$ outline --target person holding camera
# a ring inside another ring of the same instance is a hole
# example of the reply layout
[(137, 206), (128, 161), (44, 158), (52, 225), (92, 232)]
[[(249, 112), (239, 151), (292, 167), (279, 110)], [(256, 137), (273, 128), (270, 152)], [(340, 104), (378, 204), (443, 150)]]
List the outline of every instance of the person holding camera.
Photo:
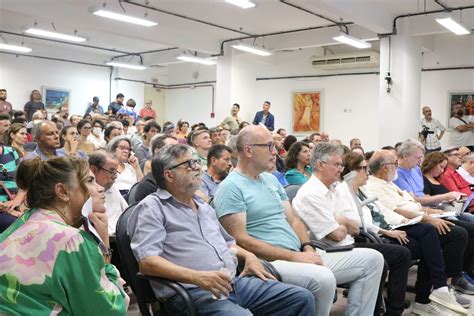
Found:
[(432, 118), (432, 111), (430, 107), (424, 106), (422, 109), (422, 114), (425, 116), (420, 120), (419, 133), (419, 138), (425, 147), (427, 153), (441, 150), (441, 145), (440, 141), (444, 134), (446, 129), (437, 119)]

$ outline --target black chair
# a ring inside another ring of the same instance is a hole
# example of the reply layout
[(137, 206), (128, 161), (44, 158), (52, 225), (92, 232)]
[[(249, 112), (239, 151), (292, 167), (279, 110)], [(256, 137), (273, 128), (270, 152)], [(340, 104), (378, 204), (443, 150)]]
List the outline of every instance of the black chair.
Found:
[(138, 185), (141, 182), (137, 182), (131, 187), (128, 194), (128, 198), (127, 201), (129, 205), (133, 204), (140, 201), (137, 201), (136, 196), (136, 192)]
[[(124, 267), (124, 271), (130, 283), (133, 292), (136, 296), (141, 314), (145, 316), (151, 316), (150, 308), (149, 304), (156, 303), (160, 303), (160, 299), (156, 298), (149, 282), (154, 281), (175, 291), (183, 300), (187, 311), (187, 315), (192, 316), (196, 315), (194, 303), (187, 291), (182, 285), (174, 281), (159, 277), (145, 275), (139, 272), (138, 264), (130, 247), (130, 239), (127, 232), (127, 225), (129, 217), (133, 213), (137, 203), (129, 206), (121, 215), (117, 223), (116, 232), (116, 239), (118, 250), (122, 259)], [(161, 307), (157, 312), (153, 312), (153, 315), (168, 315)]]
[(292, 203), (292, 201), (296, 195), (298, 191), (301, 187), (300, 185), (289, 185), (284, 188), (289, 199), (289, 202)]

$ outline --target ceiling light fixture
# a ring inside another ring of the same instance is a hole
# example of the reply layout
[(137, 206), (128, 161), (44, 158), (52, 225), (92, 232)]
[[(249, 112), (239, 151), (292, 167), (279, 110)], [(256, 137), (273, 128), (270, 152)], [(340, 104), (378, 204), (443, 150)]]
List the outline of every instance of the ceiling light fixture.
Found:
[(236, 6), (238, 6), (244, 9), (246, 9), (250, 8), (255, 7), (255, 3), (252, 2), (248, 0), (226, 0), (226, 2), (232, 4)]
[(470, 34), (470, 31), (464, 26), (450, 17), (447, 17), (443, 18), (436, 18), (435, 20), (444, 27), (457, 35), (463, 35)]
[(217, 61), (204, 58), (194, 56), (184, 55), (180, 55), (182, 56), (178, 56), (177, 59), (183, 61), (197, 63), (207, 65), (215, 65)]
[(110, 61), (112, 62), (108, 62), (107, 65), (115, 67), (125, 68), (137, 70), (145, 70), (146, 68), (146, 67), (142, 65), (132, 64), (122, 63), (116, 62)]
[(82, 42), (86, 41), (86, 38), (55, 32), (39, 29), (34, 28), (30, 28), (25, 31), (25, 33), (26, 33), (43, 37), (45, 37), (64, 40), (66, 41), (77, 42)]
[(240, 43), (238, 44), (232, 45), (233, 48), (243, 51), (261, 56), (270, 56), (271, 54), (272, 53), (268, 50), (260, 47)]
[(354, 37), (350, 36), (347, 34), (341, 32), (338, 36), (332, 38), (340, 42), (360, 49), (373, 47), (372, 46), (372, 44)]
[(96, 10), (92, 12), (95, 15), (112, 19), (120, 21), (125, 22), (131, 23), (143, 26), (149, 27), (158, 25), (158, 23), (144, 19), (130, 16), (128, 15), (121, 14), (110, 11), (99, 9), (101, 10)]
[(0, 43), (0, 50), (5, 50), (17, 52), (27, 53), (32, 51), (32, 49), (27, 47), (15, 45), (6, 44)]

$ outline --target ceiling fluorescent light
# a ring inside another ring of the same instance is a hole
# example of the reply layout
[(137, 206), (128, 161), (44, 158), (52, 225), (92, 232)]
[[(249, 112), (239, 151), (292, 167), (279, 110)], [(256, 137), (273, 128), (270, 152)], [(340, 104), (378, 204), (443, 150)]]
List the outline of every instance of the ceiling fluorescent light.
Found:
[(354, 37), (348, 35), (344, 33), (340, 33), (340, 35), (336, 37), (332, 37), (337, 41), (347, 44), (360, 49), (367, 48), (371, 48), (372, 44)]
[(255, 7), (255, 3), (252, 2), (248, 0), (226, 0), (226, 2), (240, 7), (244, 9), (246, 9), (250, 8)]
[(32, 49), (27, 47), (14, 45), (0, 43), (0, 50), (5, 50), (17, 52), (27, 53), (32, 51)]
[(134, 64), (130, 64), (114, 62), (110, 61), (112, 62), (108, 62), (107, 65), (115, 67), (125, 68), (137, 70), (145, 70), (146, 68), (145, 66), (141, 65)]
[(240, 43), (241, 44), (232, 45), (232, 47), (236, 49), (254, 54), (261, 56), (267, 56), (271, 55), (271, 52), (268, 50), (258, 47), (244, 44)]
[(186, 55), (182, 55), (177, 57), (178, 60), (182, 60), (183, 61), (197, 63), (207, 65), (215, 65), (216, 63), (216, 61), (198, 57)]
[(135, 24), (149, 27), (158, 25), (158, 23), (144, 19), (130, 16), (113, 12), (111, 11), (101, 10), (97, 10), (92, 13), (95, 15), (112, 19), (124, 22), (132, 23)]
[(445, 17), (447, 18), (437, 18), (436, 21), (450, 31), (456, 34), (457, 35), (463, 35), (470, 34), (470, 31), (462, 25), (450, 17)]
[(30, 28), (25, 31), (25, 33), (26, 33), (43, 37), (45, 37), (64, 40), (67, 41), (78, 42), (82, 42), (86, 41), (86, 38), (55, 32), (38, 29), (34, 28)]

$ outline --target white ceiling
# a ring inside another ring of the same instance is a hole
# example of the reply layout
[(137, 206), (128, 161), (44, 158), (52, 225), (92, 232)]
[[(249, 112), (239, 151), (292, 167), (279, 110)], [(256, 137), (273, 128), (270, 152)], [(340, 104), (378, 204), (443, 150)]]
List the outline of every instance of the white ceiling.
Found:
[[(325, 26), (333, 23), (324, 19), (276, 0), (253, 0), (257, 7), (245, 10), (227, 3), (223, 0), (130, 0), (121, 2), (127, 14), (142, 17), (147, 13), (147, 18), (159, 22), (158, 26), (148, 28), (120, 22), (95, 16), (90, 13), (91, 7), (103, 6), (104, 0), (0, 0), (0, 30), (7, 32), (21, 33), (36, 22), (37, 27), (52, 30), (52, 22), (58, 32), (73, 33), (76, 29), (78, 35), (86, 37), (89, 45), (129, 52), (139, 52), (177, 47), (182, 49), (173, 51), (143, 55), (148, 62), (161, 56), (170, 56), (179, 54), (184, 49), (196, 51), (202, 54), (219, 54), (221, 50), (221, 43), (225, 40), (243, 37), (244, 33), (254, 35)], [(336, 21), (351, 22), (355, 24), (348, 25), (350, 34), (365, 39), (376, 38), (378, 34), (392, 32), (393, 19), (399, 15), (443, 9), (433, 0), (287, 0), (287, 2)], [(265, 45), (268, 49), (278, 50), (334, 44), (333, 36), (339, 31), (339, 26), (273, 36), (259, 37), (255, 40), (257, 44)], [(106, 58), (120, 54), (115, 52), (98, 50), (49, 42), (2, 33), (3, 38), (11, 44), (24, 42), (26, 46), (32, 47), (37, 55), (50, 54), (53, 47), (53, 55), (72, 55), (86, 52)], [(413, 35), (441, 33), (446, 31), (433, 20), (434, 15), (420, 16), (400, 19), (398, 24), (409, 23), (409, 33)], [(454, 16), (461, 19), (470, 28), (474, 28), (474, 9), (453, 12)], [(228, 30), (154, 10), (140, 7), (146, 3), (151, 7), (236, 30)], [(450, 7), (474, 6), (474, 0), (439, 0)], [(117, 0), (106, 0), (106, 8), (118, 12), (123, 12)]]

